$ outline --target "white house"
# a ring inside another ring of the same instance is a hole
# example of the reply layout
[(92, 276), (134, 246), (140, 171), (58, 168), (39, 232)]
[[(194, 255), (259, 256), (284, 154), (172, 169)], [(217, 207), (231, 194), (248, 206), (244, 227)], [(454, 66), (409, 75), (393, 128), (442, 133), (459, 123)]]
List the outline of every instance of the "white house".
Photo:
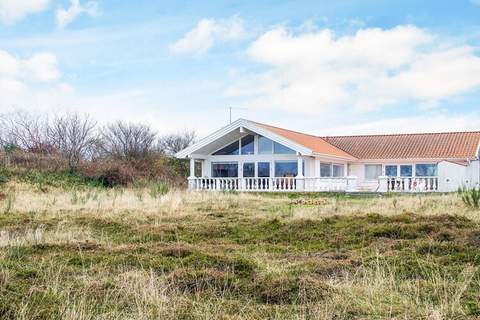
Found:
[(480, 131), (470, 132), (349, 136), (337, 136), (321, 137), (297, 132), (243, 119), (239, 119), (176, 154), (177, 158), (190, 158), (190, 166), (189, 189), (194, 190), (282, 191), (318, 192), (323, 191), (370, 192), (448, 192), (455, 191), (461, 186), (478, 187), (480, 182)]

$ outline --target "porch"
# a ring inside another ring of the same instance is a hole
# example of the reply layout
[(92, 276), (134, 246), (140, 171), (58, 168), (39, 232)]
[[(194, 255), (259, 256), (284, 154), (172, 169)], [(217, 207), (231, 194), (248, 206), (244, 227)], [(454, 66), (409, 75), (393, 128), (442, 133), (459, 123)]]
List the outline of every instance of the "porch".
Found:
[(357, 177), (353, 176), (346, 177), (327, 178), (321, 177), (304, 177), (244, 178), (235, 177), (225, 178), (212, 177), (202, 178), (192, 177), (188, 179), (189, 185), (189, 189), (193, 191), (229, 191), (252, 192), (366, 192), (378, 192), (380, 193), (393, 192), (399, 193), (404, 192), (412, 192), (416, 193), (427, 192), (439, 192), (439, 181), (438, 177), (411, 177), (405, 178), (380, 176), (373, 189), (366, 190), (361, 188), (357, 183)]

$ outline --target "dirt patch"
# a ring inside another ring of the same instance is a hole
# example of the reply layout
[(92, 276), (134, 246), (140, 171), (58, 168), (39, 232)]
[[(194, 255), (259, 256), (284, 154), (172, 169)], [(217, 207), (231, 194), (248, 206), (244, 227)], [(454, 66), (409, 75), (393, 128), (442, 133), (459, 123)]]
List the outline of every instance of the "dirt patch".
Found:
[(168, 245), (164, 247), (162, 247), (158, 249), (158, 253), (162, 255), (162, 256), (179, 258), (183, 258), (192, 255), (195, 251), (193, 247), (188, 245), (182, 244), (174, 244), (172, 245)]
[(277, 275), (256, 279), (254, 287), (255, 289), (254, 293), (262, 303), (271, 304), (302, 304), (309, 303), (325, 299), (327, 297), (333, 292), (333, 288), (321, 280), (310, 277), (295, 277), (287, 275)]
[(300, 199), (295, 199), (290, 202), (290, 205), (305, 205), (312, 206), (325, 205), (329, 202), (325, 199), (318, 199), (312, 198), (314, 199), (302, 198), (298, 198)]
[(200, 270), (196, 270), (189, 268), (184, 268), (182, 269), (177, 269), (170, 274), (167, 279), (172, 285), (172, 287), (184, 293), (188, 293), (193, 294), (206, 291), (213, 291), (218, 292), (233, 291), (237, 289), (233, 278), (226, 272), (217, 269), (211, 268)]

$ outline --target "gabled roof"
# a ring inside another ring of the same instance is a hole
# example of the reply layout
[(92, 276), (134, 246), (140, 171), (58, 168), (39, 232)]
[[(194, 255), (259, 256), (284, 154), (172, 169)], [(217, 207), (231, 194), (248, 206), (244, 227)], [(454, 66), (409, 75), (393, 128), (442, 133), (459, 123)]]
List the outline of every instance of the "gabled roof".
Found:
[(429, 133), (417, 134), (368, 135), (358, 136), (336, 136), (324, 137), (325, 140), (352, 155), (360, 159), (468, 159), (476, 158), (480, 141), (480, 131), (474, 132)]
[(180, 158), (187, 157), (225, 135), (239, 129), (244, 128), (283, 144), (292, 149), (304, 155), (319, 155), (347, 160), (392, 160), (415, 159), (464, 160), (477, 158), (480, 145), (480, 131), (466, 132), (434, 133), (375, 135), (347, 136), (327, 136), (323, 137), (306, 134), (269, 125), (243, 119), (239, 119), (231, 124), (217, 131), (175, 155)]

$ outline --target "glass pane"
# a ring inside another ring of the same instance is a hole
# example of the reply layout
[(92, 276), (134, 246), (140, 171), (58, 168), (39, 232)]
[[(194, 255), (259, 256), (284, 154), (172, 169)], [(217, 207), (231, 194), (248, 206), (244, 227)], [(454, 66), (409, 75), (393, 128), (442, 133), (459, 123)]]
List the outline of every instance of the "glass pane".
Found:
[(400, 176), (405, 177), (410, 177), (412, 176), (413, 170), (411, 165), (401, 165), (400, 168)]
[(239, 141), (237, 141), (221, 149), (214, 153), (212, 154), (215, 155), (238, 155), (239, 153)]
[(238, 175), (238, 163), (212, 163), (212, 177), (237, 177)]
[(334, 165), (332, 166), (333, 172), (333, 177), (343, 177), (344, 175), (344, 166), (342, 165)]
[(427, 176), (437, 176), (437, 164), (417, 164), (416, 167), (416, 176), (422, 177)]
[(368, 180), (376, 180), (382, 173), (382, 165), (365, 165), (365, 178)]
[(293, 177), (297, 176), (298, 171), (297, 164), (299, 164), (295, 161), (291, 162), (290, 161), (286, 162), (282, 162), (278, 161), (276, 162), (275, 163), (275, 177)]
[(268, 162), (260, 162), (256, 165), (258, 165), (258, 177), (270, 177), (270, 163)]
[(241, 139), (241, 154), (244, 155), (250, 155), (254, 154), (254, 137), (253, 135), (249, 135), (244, 137)]
[(259, 136), (258, 144), (259, 144), (258, 148), (259, 150), (259, 154), (272, 154), (273, 150), (273, 144), (272, 146), (273, 141), (265, 137)]
[(331, 164), (320, 163), (320, 176), (323, 177), (331, 177)]
[(294, 154), (297, 153), (293, 150), (276, 142), (274, 142), (274, 154)]
[(255, 175), (255, 163), (244, 163), (243, 166), (243, 177), (254, 177)]
[(395, 177), (397, 176), (398, 168), (396, 165), (389, 165), (385, 166), (385, 174), (386, 176)]

